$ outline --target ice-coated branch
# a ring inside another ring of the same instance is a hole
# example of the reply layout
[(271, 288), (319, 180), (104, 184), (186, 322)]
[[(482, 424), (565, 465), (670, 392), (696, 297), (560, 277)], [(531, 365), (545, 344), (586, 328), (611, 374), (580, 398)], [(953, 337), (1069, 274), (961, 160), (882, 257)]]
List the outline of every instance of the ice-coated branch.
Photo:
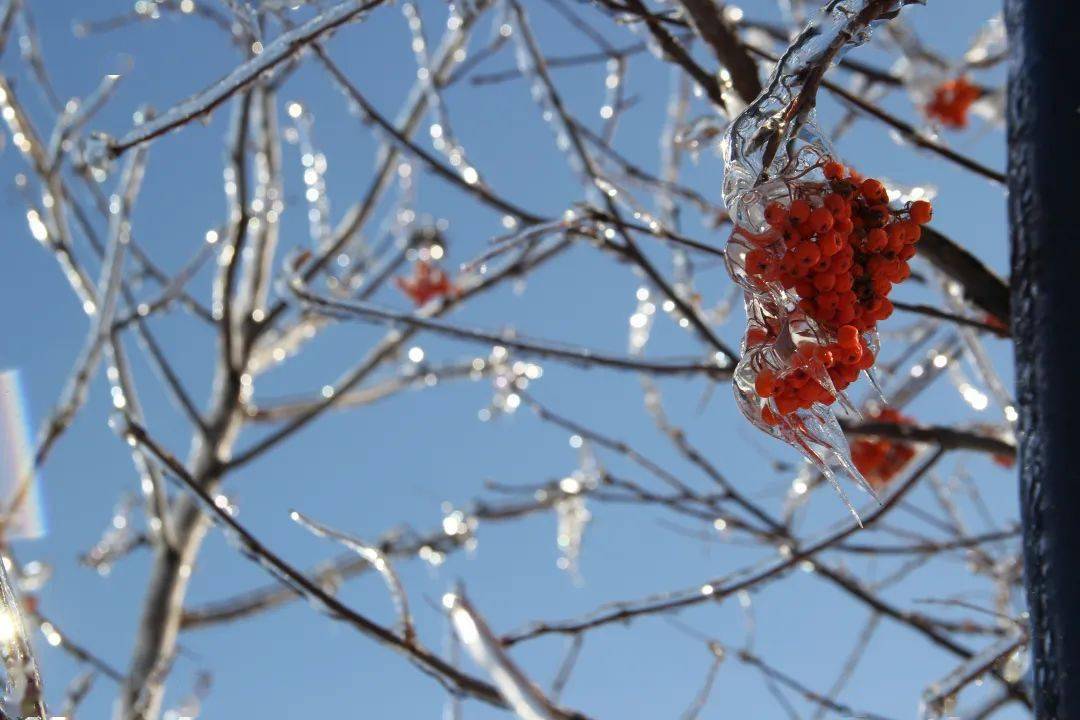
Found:
[(0, 57), (6, 48), (14, 22), (23, 0), (7, 0), (0, 15)]
[(97, 675), (93, 670), (89, 670), (76, 677), (69, 686), (65, 694), (65, 701), (59, 715), (69, 720), (75, 720), (77, 711), (92, 689)]
[(1009, 329), (997, 322), (985, 322), (959, 314), (938, 309), (930, 305), (893, 300), (894, 309), (947, 321), (954, 324), (993, 334), (997, 336), (1006, 338), (1010, 336)]
[(64, 200), (69, 196), (62, 180), (49, 163), (44, 144), (6, 76), (0, 74), (0, 110), (11, 134), (12, 143), (32, 170), (52, 196), (53, 202), (45, 204), (44, 213), (33, 207), (25, 214), (32, 237), (51, 251), (85, 312), (92, 314), (97, 306), (90, 276), (76, 258), (72, 243), (72, 234), (68, 224)]
[[(429, 385), (432, 379), (437, 384), (462, 378), (472, 380), (489, 377), (493, 369), (486, 362), (478, 370), (474, 361), (436, 366), (423, 365), (417, 367), (415, 372), (410, 372), (343, 394), (334, 405), (335, 410), (345, 410), (370, 405), (410, 389), (420, 389)], [(291, 419), (312, 409), (321, 402), (321, 397), (255, 405), (248, 408), (248, 415), (253, 422), (278, 422)]]
[(569, 720), (579, 716), (567, 713), (556, 707), (524, 673), (514, 664), (500, 642), (465, 596), (461, 588), (443, 597), (443, 603), (447, 610), (458, 638), (475, 662), (486, 671), (513, 712), (522, 720)]
[(720, 601), (742, 590), (754, 587), (780, 576), (801, 562), (839, 543), (865, 527), (869, 527), (893, 508), (940, 459), (945, 451), (939, 448), (933, 455), (869, 511), (861, 516), (863, 521), (850, 520), (838, 529), (800, 545), (788, 545), (788, 550), (782, 558), (761, 569), (749, 569), (725, 579), (713, 580), (693, 589), (670, 593), (658, 600), (648, 600), (643, 602), (615, 603), (582, 620), (552, 623), (535, 623), (523, 630), (504, 635), (503, 643), (509, 645), (552, 633), (572, 635), (615, 622), (628, 622), (639, 617), (674, 612), (697, 604)]
[[(275, 584), (256, 588), (246, 592), (185, 610), (183, 625), (186, 629), (204, 628), (245, 618), (277, 608), (303, 596), (291, 588)], [(417, 557), (430, 561), (441, 560), (465, 547), (471, 533), (463, 532), (460, 524), (448, 525), (444, 523), (435, 529), (422, 533), (391, 531), (382, 536), (373, 546), (384, 556), (402, 559)], [(539, 498), (501, 503), (478, 501), (470, 504), (461, 512), (466, 517), (485, 523), (509, 522), (547, 511), (564, 495), (557, 486), (548, 490)], [(371, 568), (371, 562), (350, 552), (313, 568), (307, 573), (313, 582), (330, 591), (348, 579), (366, 572)]]
[(733, 653), (737, 660), (760, 671), (768, 680), (786, 687), (821, 708), (838, 714), (842, 717), (856, 717), (868, 720), (891, 720), (888, 717), (852, 708), (833, 699), (817, 692), (766, 662), (757, 655), (745, 649), (740, 649)]
[(885, 437), (911, 443), (924, 443), (959, 450), (971, 450), (997, 456), (1014, 457), (1016, 453), (1015, 443), (984, 432), (966, 431), (947, 426), (925, 426), (886, 422), (841, 422), (841, 426), (848, 435)]
[(120, 193), (114, 197), (114, 212), (100, 276), (93, 296), (96, 300), (83, 348), (57, 405), (40, 430), (35, 452), (33, 465), (29, 473), (19, 480), (0, 521), (0, 527), (13, 516), (24, 501), (33, 481), (33, 472), (43, 465), (55, 443), (69, 427), (86, 400), (89, 384), (96, 373), (103, 353), (109, 343), (111, 329), (122, 287), (124, 263), (130, 238), (129, 210), (140, 185), (145, 157), (143, 153), (138, 153), (127, 165), (122, 180)]
[(192, 1), (186, 2), (182, 0), (155, 0), (152, 6), (139, 6), (128, 12), (99, 20), (91, 21), (76, 21), (73, 27), (73, 34), (77, 37), (83, 37), (111, 32), (139, 22), (151, 21), (157, 18), (159, 10), (164, 10), (178, 15), (191, 14), (211, 22), (237, 43), (244, 39), (234, 32), (234, 26), (230, 17), (213, 6)]
[(922, 716), (928, 720), (937, 720), (951, 715), (958, 695), (967, 686), (989, 672), (999, 672), (998, 667), (1005, 659), (1017, 652), (1027, 643), (1026, 633), (1015, 633), (1001, 639), (970, 658), (943, 678), (930, 685), (926, 690), (922, 699)]
[(518, 3), (511, 0), (509, 4), (517, 31), (518, 55), (519, 66), (527, 76), (535, 78), (536, 96), (542, 105), (549, 106), (558, 122), (555, 126), (558, 138), (565, 136), (567, 149), (572, 165), (583, 175), (592, 191), (598, 190), (603, 204), (623, 244), (619, 245), (607, 243), (640, 268), (645, 274), (675, 306), (702, 338), (727, 360), (735, 360), (737, 356), (680, 293), (675, 290), (650, 260), (638, 247), (628, 230), (614, 199), (619, 196), (617, 189), (600, 173), (592, 157), (588, 152), (572, 118), (546, 69), (539, 46), (530, 28), (524, 11)]
[(923, 231), (919, 253), (939, 270), (959, 285), (962, 296), (973, 305), (989, 314), (1001, 324), (1007, 327), (1010, 319), (1010, 297), (1008, 284), (968, 250), (932, 228), (926, 227)]
[(49, 618), (45, 616), (39, 611), (28, 614), (31, 620), (35, 623), (49, 645), (58, 648), (76, 660), (89, 666), (96, 672), (118, 683), (123, 681), (124, 677), (122, 673), (99, 656), (80, 645), (64, 632)]
[[(236, 454), (226, 465), (226, 469), (234, 469), (256, 458), (313, 421), (336, 404), (336, 399), (345, 395), (363, 381), (388, 358), (396, 355), (404, 343), (420, 329), (414, 326), (398, 330), (391, 330), (379, 341), (371, 347), (361, 362), (340, 377), (317, 405), (305, 410), (259, 441)], [(542, 248), (527, 248), (516, 257), (485, 275), (479, 280), (458, 290), (454, 297), (443, 299), (426, 307), (422, 313), (428, 317), (439, 317), (468, 299), (492, 289), (509, 279), (519, 277), (558, 255), (568, 247), (569, 241), (561, 239)]]
[[(839, 695), (849, 682), (870, 645), (881, 620), (881, 615), (875, 612), (870, 615), (859, 635), (837, 678), (824, 696), (828, 701), (835, 702)], [(826, 703), (822, 703), (817, 710), (811, 720), (822, 720), (828, 708)]]
[(303, 595), (317, 607), (331, 617), (343, 622), (364, 635), (402, 654), (426, 672), (454, 691), (462, 693), (496, 706), (502, 706), (504, 701), (496, 689), (484, 682), (462, 673), (425, 648), (394, 633), (355, 611), (314, 583), (301, 572), (283, 560), (260, 541), (235, 519), (228, 509), (217, 502), (185, 468), (178, 460), (146, 434), (145, 430), (128, 422), (121, 432), (131, 441), (140, 445), (160, 461), (207, 515), (226, 535), (239, 551), (277, 579)]
[[(389, 185), (400, 156), (399, 146), (394, 141), (388, 141), (380, 150), (377, 166), (366, 194), (345, 213), (325, 247), (319, 249), (317, 256), (305, 268), (303, 279), (309, 281), (329, 263), (350, 241), (369, 219), (380, 197)], [(491, 2), (482, 0), (464, 8), (458, 22), (450, 23), (431, 60), (432, 83), (438, 87), (448, 82), (450, 71), (459, 64), (473, 27), (482, 13)], [(395, 124), (396, 133), (402, 138), (411, 139), (428, 108), (429, 93), (425, 92), (426, 82), (418, 79), (412, 87)], [(267, 315), (271, 320), (284, 310), (284, 304), (279, 304)]]
[(264, 85), (257, 88), (253, 101), (253, 132), (256, 149), (254, 162), (255, 190), (252, 206), (258, 219), (257, 225), (249, 229), (251, 237), (248, 253), (241, 259), (244, 264), (241, 288), (238, 294), (239, 315), (245, 325), (265, 316), (266, 303), (273, 276), (273, 265), (278, 244), (281, 216), (285, 208), (282, 173), (281, 140), (277, 114), (277, 94), (269, 87)]
[(479, 181), (479, 176), (463, 174), (448, 166), (397, 130), (390, 121), (380, 114), (344, 73), (319, 46), (314, 46), (314, 52), (345, 96), (358, 107), (363, 118), (379, 127), (387, 138), (403, 150), (423, 161), (433, 172), (465, 192), (476, 197), (494, 209), (512, 216), (527, 224), (543, 222), (541, 217), (503, 198)]
[[(908, 143), (939, 156), (965, 169), (999, 184), (1004, 184), (1005, 175), (952, 148), (903, 119), (835, 82), (823, 77), (820, 81), (820, 86), (858, 112), (875, 119), (892, 129)], [(849, 60), (841, 60), (838, 64), (876, 81), (884, 81), (889, 84), (894, 84), (898, 80), (866, 66)], [(778, 62), (779, 58), (754, 44), (747, 44), (748, 49), (751, 53), (767, 61)]]
[(363, 303), (339, 301), (317, 295), (304, 288), (294, 286), (293, 290), (307, 305), (326, 315), (342, 319), (356, 318), (394, 325), (404, 325), (465, 341), (506, 346), (524, 354), (564, 361), (584, 366), (594, 366), (664, 375), (685, 375), (702, 374), (714, 377), (724, 377), (725, 369), (712, 362), (691, 362), (657, 361), (616, 356), (588, 349), (550, 341), (534, 340), (513, 332), (498, 333), (461, 327), (410, 313), (394, 311)]
[(748, 104), (754, 101), (762, 89), (758, 73), (757, 65), (748, 52), (739, 36), (733, 23), (725, 15), (726, 8), (720, 0), (680, 0), (680, 4), (688, 16), (692, 27), (706, 43), (722, 66), (729, 73), (731, 85), (738, 94), (743, 104)]
[[(109, 204), (112, 214), (109, 227), (110, 247), (117, 242), (122, 248), (130, 245), (133, 206), (140, 191), (145, 171), (146, 149), (140, 149), (129, 156), (120, 179), (119, 188)], [(143, 423), (143, 412), (126, 352), (118, 332), (110, 328), (101, 330), (107, 334), (105, 354), (107, 360), (106, 377), (109, 383), (113, 407), (125, 410), (136, 422)], [(138, 449), (132, 449), (132, 459), (140, 480), (140, 488), (145, 498), (150, 535), (154, 541), (169, 542), (171, 537), (167, 522), (167, 498), (163, 480), (156, 466)], [(154, 355), (159, 367), (169, 377), (174, 378), (171, 367), (162, 355)], [(140, 322), (140, 337), (152, 347), (157, 348), (152, 337)], [(121, 285), (120, 291), (131, 306), (131, 292)]]
[(243, 91), (236, 100), (230, 133), (228, 162), (224, 174), (224, 188), (229, 217), (229, 228), (219, 253), (213, 291), (213, 309), (219, 320), (222, 366), (235, 376), (240, 374), (239, 341), (242, 337), (242, 319), (236, 317), (236, 286), (242, 262), (242, 255), (249, 233), (250, 205), (248, 201), (249, 179), (247, 156), (247, 148), (253, 95), (253, 91)]
[(794, 171), (798, 153), (807, 145), (822, 144), (822, 134), (816, 127), (813, 114), (817, 101), (817, 93), (826, 72), (842, 51), (867, 41), (871, 24), (898, 14), (904, 0), (834, 0), (827, 3), (791, 44), (776, 64), (764, 92), (731, 123), (724, 140), (723, 151), (725, 161), (724, 196), (726, 206), (738, 222), (743, 222), (744, 202), (758, 202), (746, 194), (759, 185)]
[(117, 89), (122, 76), (115, 74), (109, 74), (104, 77), (92, 93), (81, 101), (69, 103), (57, 122), (50, 139), (47, 153), (49, 168), (56, 168), (62, 157), (65, 143), (91, 119), (111, 98)]
[(210, 113), (221, 104), (263, 75), (318, 41), (334, 30), (350, 22), (360, 19), (371, 9), (381, 4), (384, 0), (348, 0), (335, 6), (297, 28), (278, 37), (253, 58), (238, 67), (207, 89), (176, 105), (152, 121), (135, 128), (117, 139), (107, 138), (96, 151), (104, 154), (104, 159), (115, 158), (134, 147), (154, 139)]
[(648, 32), (667, 58), (681, 67), (705, 92), (718, 110), (725, 111), (729, 104), (717, 79), (698, 64), (680, 42), (657, 17), (650, 13), (642, 0), (626, 0), (627, 7), (643, 19)]
[(311, 519), (296, 511), (291, 511), (290, 518), (315, 536), (335, 540), (362, 558), (381, 575), (393, 600), (399, 618), (400, 632), (406, 643), (416, 642), (416, 633), (406, 591), (399, 577), (386, 555), (375, 545), (369, 544), (349, 535), (332, 529)]

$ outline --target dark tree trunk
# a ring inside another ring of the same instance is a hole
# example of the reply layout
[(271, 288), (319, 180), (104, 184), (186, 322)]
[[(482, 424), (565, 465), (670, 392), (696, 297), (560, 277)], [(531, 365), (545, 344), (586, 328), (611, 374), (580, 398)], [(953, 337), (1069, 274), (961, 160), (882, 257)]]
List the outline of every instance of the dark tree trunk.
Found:
[(1019, 431), (1021, 512), (1024, 525), (1025, 578), (1031, 622), (1036, 717), (1042, 720), (1080, 719), (1080, 416), (1080, 231), (1080, 196), (1075, 174), (1080, 170), (1080, 72), (1077, 62), (1080, 2), (1051, 0), (1005, 0), (1011, 54), (1008, 111), (1009, 173), (1009, 209), (1012, 261), (1012, 315), (1020, 421)]

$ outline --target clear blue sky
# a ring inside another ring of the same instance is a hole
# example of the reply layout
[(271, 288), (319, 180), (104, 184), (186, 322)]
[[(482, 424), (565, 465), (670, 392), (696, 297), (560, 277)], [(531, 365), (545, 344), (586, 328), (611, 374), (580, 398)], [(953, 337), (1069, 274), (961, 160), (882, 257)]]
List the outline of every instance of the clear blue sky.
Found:
[[(328, 418), (237, 474), (225, 490), (239, 503), (241, 520), (287, 558), (304, 567), (337, 553), (337, 548), (308, 536), (286, 517), (291, 508), (370, 539), (402, 523), (423, 530), (439, 526), (443, 500), (460, 505), (484, 493), (484, 480), (525, 484), (560, 478), (578, 465), (567, 435), (524, 412), (486, 424), (475, 418), (491, 397), (489, 383), (452, 382)], [(658, 511), (592, 503), (579, 588), (556, 567), (555, 518), (550, 513), (506, 526), (480, 525), (478, 550), (433, 569), (416, 560), (398, 564), (427, 643), (440, 648), (447, 631), (437, 600), (459, 578), (496, 630), (507, 631), (531, 619), (571, 617), (612, 601), (699, 584), (762, 557), (758, 551), (674, 533)], [(177, 702), (202, 668), (215, 674), (205, 718), (436, 718), (445, 699), (439, 686), (398, 657), (299, 603), (252, 620), (183, 636), (167, 704)], [(40, 604), (64, 631), (123, 670), (127, 664), (149, 562), (146, 552), (125, 559), (106, 580), (79, 564), (76, 556), (96, 542), (119, 495), (136, 486), (127, 450), (106, 426), (108, 392), (99, 377), (88, 405), (42, 473), (51, 534), (15, 548), (22, 558), (47, 560), (56, 570)], [(166, 19), (77, 40), (72, 21), (107, 17), (131, 6), (104, 0), (33, 4), (50, 72), (62, 97), (84, 96), (106, 73), (123, 72), (122, 88), (91, 127), (119, 134), (144, 102), (162, 110), (209, 84), (241, 61), (217, 28), (197, 19)], [(0, 267), (1, 367), (22, 369), (34, 422), (46, 416), (81, 345), (86, 321), (52, 260), (27, 233), (23, 200), (12, 179), (23, 163), (9, 144), (0, 154), (4, 239)], [(710, 660), (703, 646), (659, 619), (590, 636), (563, 701), (599, 718), (677, 718), (699, 687)], [(622, 352), (637, 282), (630, 270), (583, 246), (532, 277), (520, 293), (504, 288), (452, 316), (455, 321), (493, 329), (512, 324), (527, 334)], [(492, 185), (525, 207), (552, 216), (581, 196), (522, 82), (447, 92), (452, 121), (471, 158)], [(177, 269), (225, 214), (221, 177), (228, 110), (223, 108), (205, 125), (197, 124), (155, 143), (133, 221), (136, 238), (166, 267)], [(818, 579), (800, 573), (755, 594), (756, 652), (817, 690), (829, 687), (867, 615)], [(937, 159), (895, 144), (884, 129), (863, 120), (840, 144), (841, 155), (870, 174), (938, 187), (935, 224), (1003, 273), (1007, 258), (1003, 191)], [(778, 509), (791, 474), (772, 470), (769, 460), (796, 461), (795, 453), (747, 428), (723, 384), (699, 411), (704, 382), (665, 381), (670, 414), (740, 487)], [(676, 457), (645, 415), (634, 376), (548, 364), (534, 395), (568, 417), (632, 443), (707, 489), (706, 481)], [(896, 718), (915, 717), (920, 690), (956, 663), (916, 636), (885, 622), (843, 700)], [(330, 161), (327, 179), (335, 218), (361, 195), (373, 164), (375, 145), (324, 76), (306, 66), (283, 87), (280, 101), (301, 100), (315, 113), (315, 140)], [(382, 112), (394, 115), (415, 70), (400, 9), (390, 5), (336, 34), (330, 52)], [(303, 357), (265, 375), (257, 391), (262, 398), (314, 392), (357, 359), (378, 330), (340, 327)], [(640, 100), (621, 125), (617, 147), (645, 167), (656, 168), (669, 69), (646, 56), (631, 62), (628, 91)], [(426, 174), (419, 181), (419, 210), (449, 221), (450, 260), (465, 261), (500, 231), (498, 218)], [(904, 10), (927, 43), (958, 56), (994, 5), (976, 0), (952, 0)], [(190, 602), (210, 601), (269, 580), (211, 531), (191, 583)], [(214, 336), (181, 315), (154, 325), (196, 399), (206, 399), (214, 355)], [(705, 718), (783, 718), (755, 673), (730, 660), (721, 670)], [(986, 587), (955, 562), (934, 564), (887, 592), (900, 605), (919, 597), (957, 595), (986, 603)], [(136, 366), (150, 427), (174, 452), (186, 453), (189, 432), (141, 359)], [(554, 73), (573, 113), (597, 123), (604, 69), (596, 66)], [(1000, 519), (1015, 517), (1014, 477), (981, 458), (962, 458)], [(744, 619), (736, 601), (682, 615), (685, 623), (735, 646), (742, 641)], [(552, 55), (589, 47), (542, 3), (529, 3), (540, 44)], [(557, 637), (519, 646), (513, 654), (544, 685), (554, 676), (566, 643)], [(947, 141), (995, 168), (1005, 164), (1002, 132), (977, 126)], [(389, 624), (393, 609), (377, 576), (351, 581), (342, 594), (353, 606)], [(910, 408), (919, 417), (950, 421), (972, 417), (946, 380)], [(53, 120), (10, 46), (0, 62), (45, 131)], [(56, 708), (75, 667), (65, 655), (42, 649), (47, 688)], [(696, 351), (693, 341), (661, 319), (649, 351), (666, 356)], [(721, 163), (707, 154), (686, 170), (687, 182), (718, 198)], [(115, 690), (103, 677), (86, 703), (83, 718), (107, 718)], [(420, 343), (435, 361), (471, 357), (479, 348), (425, 338)], [(714, 302), (731, 287), (720, 266), (701, 270), (698, 287)], [(283, 220), (288, 246), (304, 244), (306, 213), (296, 201)], [(298, 202), (303, 185), (295, 147), (285, 147), (286, 195)], [(812, 513), (819, 526), (846, 514), (836, 497), (822, 493)], [(430, 38), (446, 19), (443, 2), (424, 2)], [(725, 239), (690, 219), (684, 229), (696, 239), (717, 244)], [(749, 17), (774, 18), (775, 5), (761, 0), (744, 4)], [(736, 344), (743, 319), (737, 310), (721, 335)], [(465, 718), (501, 717), (501, 713), (470, 703)], [(912, 118), (911, 104), (897, 93), (887, 106)], [(493, 70), (514, 65), (510, 48), (486, 65)], [(994, 345), (993, 355), (1008, 378), (1008, 348)], [(643, 479), (616, 458), (605, 458), (612, 469)], [(637, 41), (629, 31), (610, 31), (620, 45)], [(206, 298), (210, 281), (201, 276), (193, 286)], [(403, 307), (400, 296), (388, 291), (379, 300)], [(837, 117), (836, 108), (824, 106), (826, 125)], [(872, 48), (858, 56), (886, 63)], [(487, 20), (474, 46), (488, 38)]]

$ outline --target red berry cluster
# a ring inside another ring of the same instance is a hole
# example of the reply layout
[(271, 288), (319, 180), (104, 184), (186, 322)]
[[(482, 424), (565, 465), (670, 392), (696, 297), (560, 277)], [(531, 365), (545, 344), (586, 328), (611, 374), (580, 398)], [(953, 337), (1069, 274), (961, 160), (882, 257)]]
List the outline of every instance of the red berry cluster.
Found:
[(933, 96), (924, 109), (928, 117), (939, 122), (948, 128), (961, 129), (967, 126), (967, 115), (970, 108), (983, 94), (982, 90), (963, 76), (957, 78), (945, 81), (934, 90)]
[[(915, 448), (909, 443), (876, 437), (859, 437), (851, 445), (851, 458), (857, 468), (870, 485), (877, 490), (883, 488), (899, 475), (916, 454)], [(898, 424), (911, 424), (913, 420), (890, 408), (883, 408), (869, 415), (870, 420), (881, 422), (890, 422)]]
[(781, 415), (788, 415), (800, 409), (808, 409), (816, 402), (830, 406), (836, 399), (832, 391), (821, 381), (825, 378), (814, 378), (815, 361), (825, 368), (833, 387), (841, 391), (856, 379), (860, 370), (869, 369), (874, 363), (874, 354), (852, 326), (843, 326), (841, 330), (848, 328), (837, 342), (827, 344), (801, 343), (792, 357), (790, 368), (779, 374), (766, 367), (760, 370), (755, 381), (755, 390), (761, 398), (772, 398), (776, 412), (766, 405), (761, 412), (761, 418), (767, 425), (778, 425)]
[(413, 267), (413, 273), (411, 277), (395, 277), (395, 285), (418, 306), (422, 306), (434, 298), (452, 296), (456, 293), (456, 288), (446, 273), (436, 265), (426, 260), (417, 260)]
[[(807, 371), (812, 359), (819, 360), (837, 392), (844, 389), (874, 363), (874, 354), (865, 336), (894, 311), (888, 298), (893, 286), (910, 276), (909, 264), (923, 225), (931, 219), (932, 206), (924, 200), (913, 201), (901, 210), (890, 209), (886, 187), (878, 180), (864, 177), (832, 159), (823, 164), (825, 183), (805, 183), (788, 205), (773, 201), (764, 211), (769, 230), (757, 235), (741, 232), (751, 247), (745, 254), (744, 266), (749, 283), (763, 290), (775, 283), (798, 296), (798, 310), (815, 323), (817, 343), (802, 343), (790, 367), (778, 374), (767, 368), (761, 370), (754, 387), (761, 398), (774, 398), (776, 413), (766, 406), (761, 414), (763, 422), (775, 426), (781, 416), (817, 403), (830, 404), (835, 400), (832, 390)], [(771, 330), (754, 327), (747, 334), (748, 347), (771, 340)]]

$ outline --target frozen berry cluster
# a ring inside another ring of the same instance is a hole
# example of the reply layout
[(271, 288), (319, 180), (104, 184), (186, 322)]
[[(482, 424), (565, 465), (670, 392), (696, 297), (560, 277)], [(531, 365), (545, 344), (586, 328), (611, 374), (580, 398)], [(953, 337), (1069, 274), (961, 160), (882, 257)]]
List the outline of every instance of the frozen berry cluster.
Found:
[(751, 318), (745, 341), (748, 350), (761, 345), (779, 350), (757, 364), (753, 390), (759, 395), (760, 420), (771, 427), (780, 423), (782, 417), (820, 403), (827, 405), (874, 363), (877, 323), (889, 317), (894, 309), (888, 297), (895, 285), (910, 277), (909, 261), (914, 257), (922, 226), (932, 218), (932, 206), (923, 199), (893, 208), (883, 182), (865, 177), (833, 159), (820, 163), (825, 181), (800, 183), (786, 199), (769, 203), (764, 210), (765, 232), (753, 233), (739, 227), (728, 250), (741, 257), (741, 278), (751, 292), (764, 298), (758, 305), (772, 310)]

